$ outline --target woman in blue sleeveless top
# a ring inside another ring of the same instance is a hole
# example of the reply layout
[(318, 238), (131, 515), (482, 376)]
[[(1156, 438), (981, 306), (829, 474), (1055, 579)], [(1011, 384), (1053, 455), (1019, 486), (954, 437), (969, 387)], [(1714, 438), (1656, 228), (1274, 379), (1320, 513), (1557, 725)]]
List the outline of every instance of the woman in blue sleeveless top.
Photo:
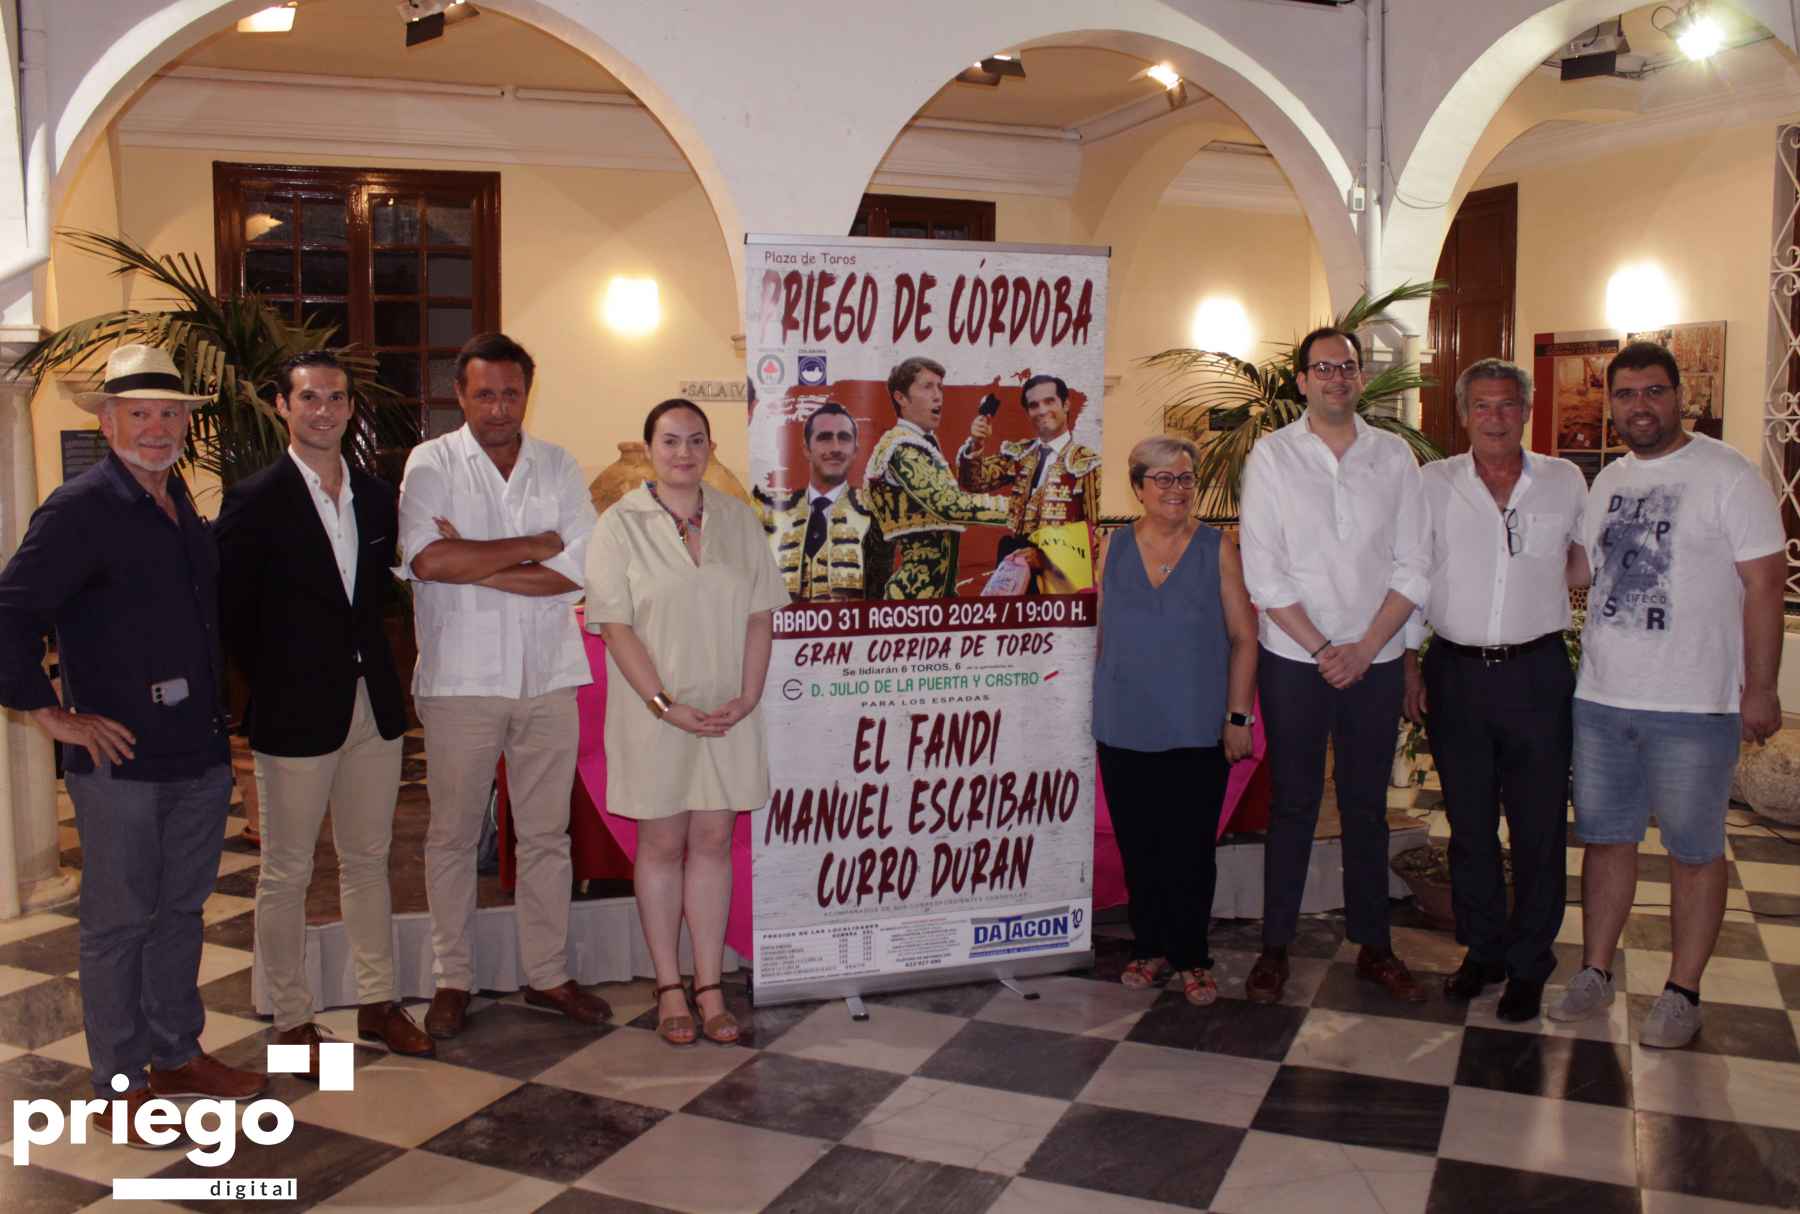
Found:
[(1257, 642), (1255, 619), (1234, 540), (1194, 519), (1196, 447), (1187, 440), (1158, 436), (1139, 441), (1129, 456), (1130, 485), (1144, 508), (1143, 518), (1110, 534), (1100, 553), (1100, 651), (1095, 675), (1093, 721), (1101, 774), (1129, 888), (1133, 955), (1120, 980), (1136, 990), (1158, 985), (1176, 972), (1188, 1002), (1205, 1007), (1218, 998), (1207, 941), (1216, 876), (1215, 838), (1230, 764), (1251, 754)]

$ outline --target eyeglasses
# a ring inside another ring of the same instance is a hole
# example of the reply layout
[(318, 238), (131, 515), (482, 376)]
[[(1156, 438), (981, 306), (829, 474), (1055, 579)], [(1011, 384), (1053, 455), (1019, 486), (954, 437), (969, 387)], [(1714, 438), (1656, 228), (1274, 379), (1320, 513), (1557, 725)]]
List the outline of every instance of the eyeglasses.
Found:
[(1506, 530), (1508, 552), (1509, 558), (1518, 556), (1523, 548), (1523, 539), (1519, 528), (1518, 513), (1517, 508), (1508, 508), (1503, 513), (1503, 518)]
[(1308, 364), (1305, 370), (1315, 377), (1323, 380), (1327, 380), (1340, 376), (1346, 379), (1355, 377), (1360, 371), (1360, 364), (1355, 360), (1348, 360), (1340, 363), (1321, 361)]
[(1193, 489), (1197, 483), (1197, 477), (1192, 473), (1175, 474), (1164, 472), (1146, 474), (1145, 479), (1155, 484), (1158, 489), (1164, 491), (1177, 487), (1184, 490)]
[(1650, 404), (1657, 404), (1670, 397), (1676, 390), (1674, 386), (1658, 384), (1639, 388), (1621, 388), (1612, 390), (1610, 398), (1614, 404), (1629, 406), (1641, 398)]

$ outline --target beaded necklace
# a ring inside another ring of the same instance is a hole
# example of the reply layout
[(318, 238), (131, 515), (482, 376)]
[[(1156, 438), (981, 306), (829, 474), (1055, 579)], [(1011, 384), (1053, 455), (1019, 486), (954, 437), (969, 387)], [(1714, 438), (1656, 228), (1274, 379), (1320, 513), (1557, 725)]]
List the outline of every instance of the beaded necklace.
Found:
[(658, 494), (655, 481), (646, 481), (646, 487), (652, 497), (665, 511), (674, 522), (680, 539), (685, 543), (691, 529), (699, 529), (703, 528), (704, 504), (704, 493), (699, 497), (696, 512), (689, 518), (683, 518), (665, 503)]

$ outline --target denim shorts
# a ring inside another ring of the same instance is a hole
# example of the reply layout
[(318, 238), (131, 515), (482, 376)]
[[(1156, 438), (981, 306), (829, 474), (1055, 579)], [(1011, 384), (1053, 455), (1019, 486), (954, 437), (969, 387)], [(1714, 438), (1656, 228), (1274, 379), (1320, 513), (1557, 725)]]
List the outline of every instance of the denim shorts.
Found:
[(1664, 848), (1677, 861), (1698, 866), (1723, 856), (1725, 815), (1741, 739), (1739, 715), (1655, 711), (1619, 708), (1576, 698), (1573, 705), (1574, 794), (1577, 836), (1586, 844), (1641, 843), (1652, 814), (1659, 825)]

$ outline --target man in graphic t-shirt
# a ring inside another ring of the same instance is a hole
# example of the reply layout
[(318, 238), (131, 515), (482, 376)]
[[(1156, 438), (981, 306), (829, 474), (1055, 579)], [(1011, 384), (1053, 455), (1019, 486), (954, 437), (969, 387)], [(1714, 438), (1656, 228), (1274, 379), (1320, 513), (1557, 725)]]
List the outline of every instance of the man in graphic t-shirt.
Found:
[(1643, 342), (1629, 344), (1607, 367), (1611, 420), (1631, 452), (1602, 470), (1589, 494), (1583, 531), (1593, 574), (1573, 716), (1576, 831), (1586, 845), (1582, 872), (1584, 965), (1549, 1014), (1557, 1020), (1578, 1020), (1614, 1001), (1613, 955), (1637, 888), (1636, 851), (1653, 813), (1670, 859), (1672, 954), (1667, 984), (1647, 1015), (1639, 1037), (1645, 1046), (1675, 1049), (1689, 1044), (1700, 1027), (1700, 982), (1722, 923), (1725, 904), (1724, 816), (1740, 741), (1762, 742), (1782, 724), (1776, 684), (1782, 639), (1783, 532), (1773, 495), (1751, 464), (1725, 443), (1681, 429), (1679, 368), (1666, 348)]

